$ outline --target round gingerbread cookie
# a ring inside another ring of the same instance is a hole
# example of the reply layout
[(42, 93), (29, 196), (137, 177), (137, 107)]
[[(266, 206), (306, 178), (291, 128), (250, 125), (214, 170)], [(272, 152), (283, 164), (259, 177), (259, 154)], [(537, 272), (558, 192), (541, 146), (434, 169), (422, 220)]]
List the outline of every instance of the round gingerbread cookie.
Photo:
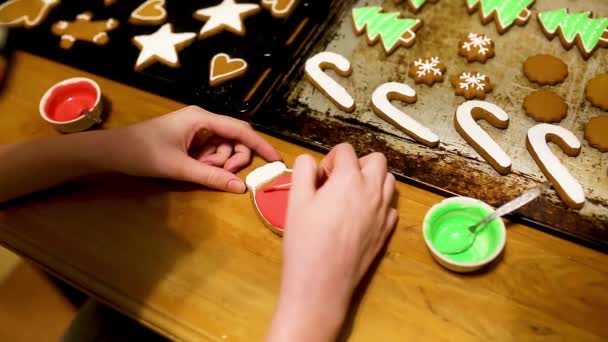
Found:
[(568, 107), (563, 97), (551, 90), (538, 90), (527, 95), (524, 100), (523, 107), (527, 115), (531, 117), (537, 122), (552, 123), (557, 123), (566, 117), (567, 113)]
[(558, 58), (551, 55), (542, 54), (529, 57), (524, 63), (523, 68), (524, 73), (530, 82), (536, 83), (542, 85), (554, 85), (562, 82), (568, 77), (568, 67), (563, 61)]
[(584, 138), (588, 141), (589, 145), (597, 149), (602, 152), (608, 152), (608, 116), (593, 117), (585, 126), (584, 131)]
[(593, 106), (597, 107), (603, 110), (608, 111), (608, 73), (597, 75), (587, 83), (585, 94), (588, 101), (589, 100)]

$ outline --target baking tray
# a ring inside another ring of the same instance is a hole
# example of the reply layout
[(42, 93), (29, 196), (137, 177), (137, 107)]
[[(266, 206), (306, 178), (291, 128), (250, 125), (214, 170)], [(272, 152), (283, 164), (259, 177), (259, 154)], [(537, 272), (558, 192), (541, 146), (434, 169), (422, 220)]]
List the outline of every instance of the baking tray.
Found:
[[(539, 168), (526, 150), (525, 137), (528, 129), (536, 124), (522, 109), (523, 98), (535, 89), (550, 88), (563, 95), (569, 106), (568, 116), (559, 124), (574, 132), (583, 145), (581, 154), (576, 158), (568, 157), (555, 146), (551, 146), (555, 154), (585, 188), (587, 200), (583, 210), (569, 210), (552, 190), (511, 217), (549, 232), (604, 251), (608, 250), (608, 156), (590, 147), (583, 137), (583, 126), (592, 117), (607, 114), (589, 104), (584, 98), (585, 83), (597, 74), (608, 71), (608, 49), (600, 49), (587, 61), (583, 60), (576, 49), (565, 50), (557, 38), (551, 41), (544, 36), (536, 19), (537, 12), (566, 7), (573, 11), (592, 10), (596, 16), (608, 15), (608, 2), (601, 0), (580, 1), (558, 0), (537, 0), (532, 8), (533, 16), (525, 27), (514, 26), (502, 36), (497, 33), (495, 23), (481, 24), (478, 12), (470, 16), (463, 1), (442, 0), (435, 4), (429, 3), (417, 15), (408, 11), (404, 3), (398, 5), (391, 1), (356, 1), (353, 6), (381, 5), (388, 11), (400, 11), (409, 17), (422, 18), (425, 24), (417, 32), (416, 43), (410, 48), (401, 48), (387, 57), (380, 45), (368, 46), (365, 37), (354, 34), (350, 7), (344, 11), (341, 18), (318, 43), (315, 51), (333, 51), (341, 54), (351, 61), (354, 73), (346, 79), (328, 71), (355, 99), (358, 108), (351, 114), (340, 110), (303, 78), (301, 67), (296, 77), (272, 98), (252, 119), (254, 126), (261, 130), (325, 152), (340, 142), (350, 142), (361, 155), (374, 151), (382, 152), (387, 156), (391, 171), (401, 179), (446, 195), (463, 195), (481, 199), (496, 207), (545, 179)], [(510, 127), (505, 130), (495, 129), (482, 120), (481, 125), (513, 160), (513, 171), (504, 177), (499, 174), (455, 131), (453, 120), (455, 110), (465, 99), (455, 96), (449, 80), (465, 70), (477, 70), (488, 75), (496, 88), (485, 100), (497, 104), (510, 114)], [(436, 148), (429, 148), (416, 142), (374, 114), (370, 106), (371, 94), (378, 85), (391, 81), (407, 83), (417, 91), (418, 100), (415, 104), (393, 103), (439, 135), (442, 143)], [(547, 53), (559, 57), (569, 65), (570, 74), (564, 83), (551, 87), (540, 87), (529, 82), (522, 73), (522, 64), (527, 57), (539, 53)], [(457, 54), (458, 41), (470, 32), (485, 33), (495, 40), (496, 57), (483, 64), (469, 64)], [(418, 58), (437, 55), (447, 66), (446, 81), (431, 87), (416, 85), (407, 75), (409, 63)]]

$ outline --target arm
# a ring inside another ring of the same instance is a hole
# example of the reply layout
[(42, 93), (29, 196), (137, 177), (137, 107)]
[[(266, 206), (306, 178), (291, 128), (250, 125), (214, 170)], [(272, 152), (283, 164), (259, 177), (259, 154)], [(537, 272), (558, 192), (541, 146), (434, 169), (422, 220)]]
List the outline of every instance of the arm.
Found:
[(138, 176), (170, 178), (196, 183), (217, 189), (238, 193), (245, 192), (245, 184), (233, 173), (250, 163), (252, 152), (256, 152), (269, 161), (279, 160), (280, 156), (273, 147), (256, 133), (244, 122), (231, 118), (210, 113), (196, 107), (188, 107), (181, 110), (131, 126), (114, 130), (96, 131), (67, 135), (35, 141), (0, 146), (0, 203), (30, 193), (48, 188), (74, 178), (102, 171), (112, 171)]

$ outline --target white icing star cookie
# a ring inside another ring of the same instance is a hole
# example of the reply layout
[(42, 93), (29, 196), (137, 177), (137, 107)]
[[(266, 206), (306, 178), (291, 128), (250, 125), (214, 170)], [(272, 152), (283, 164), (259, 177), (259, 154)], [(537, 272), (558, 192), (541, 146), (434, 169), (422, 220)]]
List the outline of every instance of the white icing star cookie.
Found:
[(226, 30), (241, 36), (245, 36), (245, 29), (243, 25), (243, 20), (248, 17), (257, 13), (260, 11), (260, 6), (256, 4), (238, 4), (233, 0), (223, 0), (222, 4), (198, 10), (194, 14), (194, 18), (206, 22), (199, 34), (199, 38), (202, 39), (212, 36), (224, 30)]
[(196, 34), (192, 32), (182, 33), (173, 33), (171, 24), (166, 24), (153, 34), (147, 35), (134, 36), (132, 40), (135, 45), (139, 47), (141, 51), (135, 65), (135, 70), (139, 71), (156, 62), (159, 62), (171, 67), (179, 67), (178, 51), (190, 45), (196, 39)]

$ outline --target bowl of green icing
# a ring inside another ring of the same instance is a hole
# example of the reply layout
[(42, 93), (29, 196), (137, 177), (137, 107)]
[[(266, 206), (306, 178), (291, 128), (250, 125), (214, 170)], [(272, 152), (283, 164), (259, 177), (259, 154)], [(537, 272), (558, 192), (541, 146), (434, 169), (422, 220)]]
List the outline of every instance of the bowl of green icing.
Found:
[(492, 207), (479, 200), (466, 197), (456, 197), (446, 199), (433, 206), (427, 213), (424, 219), (422, 232), (426, 244), (435, 260), (444, 267), (457, 272), (471, 272), (479, 269), (490, 263), (500, 255), (504, 248), (506, 240), (506, 231), (504, 223), (499, 217), (479, 229), (474, 242), (468, 250), (455, 254), (450, 254), (441, 251), (450, 250), (451, 244), (458, 243), (458, 234), (464, 232), (470, 226), (475, 224), (494, 211)]

